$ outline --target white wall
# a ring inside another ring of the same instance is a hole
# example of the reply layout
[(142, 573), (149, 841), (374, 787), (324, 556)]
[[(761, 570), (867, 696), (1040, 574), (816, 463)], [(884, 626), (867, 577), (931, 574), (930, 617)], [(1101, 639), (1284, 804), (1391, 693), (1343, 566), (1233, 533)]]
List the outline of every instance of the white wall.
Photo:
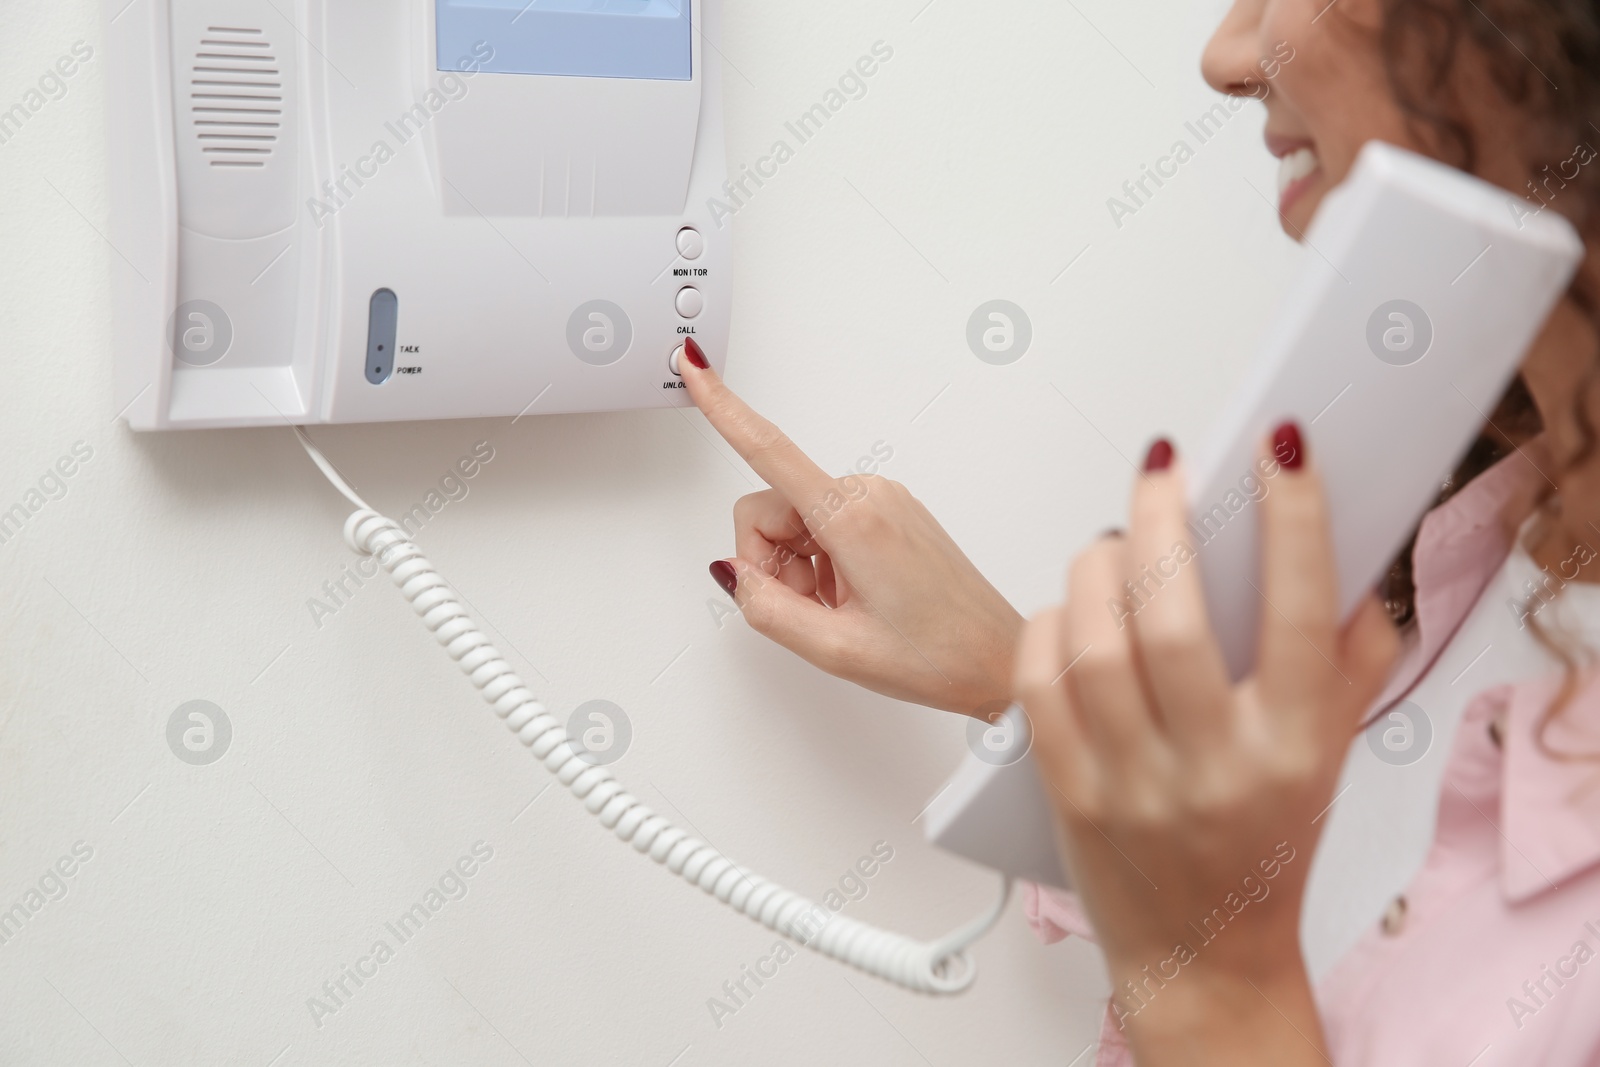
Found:
[[(1, 551), (4, 663), (0, 678), (0, 908), (11, 905), (80, 840), (94, 855), (0, 952), (0, 1061), (9, 1064), (750, 1064), (1066, 1064), (1094, 1038), (1104, 974), (1088, 946), (1038, 947), (1016, 911), (977, 949), (983, 975), (959, 1000), (920, 999), (803, 953), (718, 1030), (705, 1002), (775, 941), (600, 833), (569, 796), (553, 790), (523, 812), (546, 778), (450, 667), (387, 585), (372, 584), (316, 629), (306, 602), (352, 558), (337, 538), (345, 511), (284, 430), (136, 436), (112, 419), (104, 161), (100, 55), (0, 149), (0, 509), (15, 503), (80, 440), (94, 455)], [(881, 440), (895, 449), (886, 473), (912, 486), (1006, 594), (1027, 611), (1053, 599), (1068, 551), (1120, 517), (1129, 465), (1158, 431), (1191, 441), (1236, 376), (1293, 253), (1259, 193), (1274, 187), (1252, 106), (1118, 230), (1104, 202), (1212, 102), (1195, 62), (1216, 2), (812, 2), (727, 1), (729, 159), (750, 162), (877, 40), (896, 50), (882, 74), (736, 217), (739, 269), (730, 382), (839, 472)], [(497, 458), (420, 540), (559, 710), (606, 697), (630, 713), (636, 740), (616, 772), (633, 790), (752, 867), (799, 890), (819, 895), (880, 839), (896, 853), (849, 914), (925, 937), (947, 930), (987, 904), (994, 878), (925, 846), (913, 819), (962, 753), (961, 722), (831, 681), (713, 610), (707, 562), (731, 550), (729, 506), (756, 482), (694, 415), (656, 413), (327, 429), (318, 438), (374, 503), (409, 507), (476, 441), (491, 440)], [(319, 1029), (305, 1003), (450, 865), (480, 839), (495, 853), (469, 886)], [(0, 8), (0, 110), (18, 101), (75, 41), (100, 42), (96, 4), (75, 0)], [(994, 297), (1017, 301), (1033, 319), (1034, 349), (1009, 368), (981, 364), (965, 346), (967, 316)], [(232, 720), (232, 748), (210, 767), (180, 763), (164, 739), (169, 715), (190, 699), (213, 700)]]

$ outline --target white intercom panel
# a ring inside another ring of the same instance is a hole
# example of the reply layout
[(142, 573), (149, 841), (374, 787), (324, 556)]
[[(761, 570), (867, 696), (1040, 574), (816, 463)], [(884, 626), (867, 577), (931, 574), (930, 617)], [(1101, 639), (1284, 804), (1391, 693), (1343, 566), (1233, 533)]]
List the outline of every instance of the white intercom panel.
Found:
[(671, 362), (683, 339), (692, 335), (718, 367), (728, 339), (731, 237), (715, 205), (725, 200), (717, 0), (140, 0), (106, 0), (117, 407), (136, 430), (520, 415), (688, 404)]

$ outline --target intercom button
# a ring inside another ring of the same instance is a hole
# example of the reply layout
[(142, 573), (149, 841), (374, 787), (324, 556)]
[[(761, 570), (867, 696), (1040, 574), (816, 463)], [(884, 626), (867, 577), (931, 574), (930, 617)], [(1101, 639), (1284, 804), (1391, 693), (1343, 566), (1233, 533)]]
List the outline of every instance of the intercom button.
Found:
[(677, 232), (676, 239), (676, 246), (679, 253), (685, 260), (696, 260), (704, 253), (704, 239), (698, 230), (691, 227), (684, 227)]
[(691, 286), (680, 289), (676, 297), (675, 304), (678, 314), (685, 318), (695, 318), (701, 313), (704, 307), (704, 296), (697, 288)]

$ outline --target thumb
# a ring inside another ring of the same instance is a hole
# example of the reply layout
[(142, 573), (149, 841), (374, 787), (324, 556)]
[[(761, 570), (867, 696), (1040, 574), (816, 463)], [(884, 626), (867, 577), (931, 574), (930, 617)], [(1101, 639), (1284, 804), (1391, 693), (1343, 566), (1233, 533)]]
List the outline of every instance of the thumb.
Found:
[(844, 643), (844, 631), (852, 625), (847, 615), (830, 609), (798, 592), (783, 582), (764, 573), (759, 566), (742, 558), (715, 561), (710, 568), (713, 577), (734, 600), (752, 629), (827, 671), (833, 669), (837, 657), (834, 652)]

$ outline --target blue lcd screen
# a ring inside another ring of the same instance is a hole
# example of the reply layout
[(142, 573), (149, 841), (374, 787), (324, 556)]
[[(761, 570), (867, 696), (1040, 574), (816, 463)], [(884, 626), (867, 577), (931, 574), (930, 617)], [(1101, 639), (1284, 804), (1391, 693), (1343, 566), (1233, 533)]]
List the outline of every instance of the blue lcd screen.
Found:
[(490, 73), (689, 81), (692, 76), (691, 0), (436, 0), (437, 62), (440, 71), (479, 70)]

